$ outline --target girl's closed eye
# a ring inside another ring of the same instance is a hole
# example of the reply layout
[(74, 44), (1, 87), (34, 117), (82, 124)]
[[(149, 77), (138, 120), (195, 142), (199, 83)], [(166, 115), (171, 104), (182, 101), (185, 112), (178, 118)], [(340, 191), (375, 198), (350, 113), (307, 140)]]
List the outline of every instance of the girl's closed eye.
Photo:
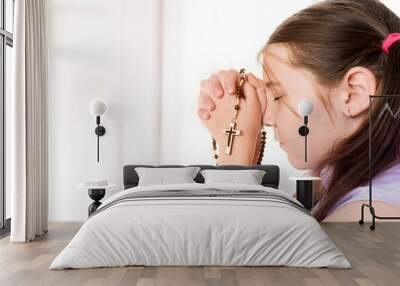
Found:
[(276, 95), (276, 92), (274, 91), (270, 91), (269, 93), (271, 96), (274, 103), (275, 101), (279, 100), (280, 97), (282, 97), (282, 95)]
[(274, 100), (274, 102), (277, 101), (285, 95), (283, 94), (278, 95), (274, 96), (273, 102)]

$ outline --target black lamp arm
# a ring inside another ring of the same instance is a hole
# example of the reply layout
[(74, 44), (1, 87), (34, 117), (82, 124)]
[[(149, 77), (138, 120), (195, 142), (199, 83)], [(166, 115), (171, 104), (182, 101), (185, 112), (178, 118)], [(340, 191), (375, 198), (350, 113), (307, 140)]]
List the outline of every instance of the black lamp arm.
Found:
[(96, 116), (96, 123), (97, 127), (95, 129), (95, 133), (97, 136), (97, 162), (99, 162), (99, 137), (104, 135), (106, 133), (106, 129), (102, 126), (100, 124), (100, 116)]

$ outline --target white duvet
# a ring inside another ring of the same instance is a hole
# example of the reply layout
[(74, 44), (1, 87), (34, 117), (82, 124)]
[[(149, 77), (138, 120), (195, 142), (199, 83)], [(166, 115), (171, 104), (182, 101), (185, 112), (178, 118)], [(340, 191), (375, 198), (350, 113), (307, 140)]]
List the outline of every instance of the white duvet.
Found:
[[(291, 205), (259, 199), (228, 198), (168, 198), (121, 202), (104, 209), (87, 220), (72, 240), (52, 262), (49, 269), (105, 267), (134, 265), (157, 266), (275, 266), (351, 268), (350, 263), (327, 235), (315, 219)], [(262, 186), (231, 184), (193, 184), (184, 184), (146, 186), (136, 187), (122, 191), (105, 200), (100, 208), (130, 192), (173, 190), (201, 190), (205, 188), (223, 188), (227, 190), (259, 190), (272, 191), (294, 201), (292, 197), (282, 191)]]

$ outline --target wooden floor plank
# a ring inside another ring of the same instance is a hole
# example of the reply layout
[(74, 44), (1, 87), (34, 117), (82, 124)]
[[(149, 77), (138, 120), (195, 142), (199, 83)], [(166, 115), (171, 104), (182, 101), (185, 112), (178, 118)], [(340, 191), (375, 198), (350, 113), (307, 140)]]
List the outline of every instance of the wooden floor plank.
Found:
[(179, 286), (183, 285), (204, 286), (218, 286), (222, 285), (233, 286), (297, 285), (314, 286), (324, 285), (369, 286), (398, 286), (398, 274), (400, 270), (400, 222), (394, 222), (378, 223), (377, 228), (374, 232), (370, 231), (367, 225), (361, 226), (355, 223), (323, 223), (323, 227), (330, 237), (344, 253), (352, 265), (353, 269), (318, 269), (279, 267), (145, 267), (141, 266), (52, 271), (48, 269), (51, 262), (66, 245), (80, 228), (81, 222), (55, 222), (50, 224), (50, 232), (31, 243), (10, 243), (8, 238), (0, 240), (0, 286), (44, 286), (48, 285), (67, 286), (83, 285), (88, 286), (113, 285), (160, 286)]

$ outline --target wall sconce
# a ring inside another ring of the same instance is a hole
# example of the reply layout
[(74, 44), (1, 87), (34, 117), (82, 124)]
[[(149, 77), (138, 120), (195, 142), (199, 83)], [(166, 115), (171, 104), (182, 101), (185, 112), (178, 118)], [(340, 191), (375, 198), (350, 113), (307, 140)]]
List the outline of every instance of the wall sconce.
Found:
[(308, 125), (308, 117), (313, 111), (314, 107), (311, 101), (305, 100), (303, 100), (298, 103), (298, 113), (302, 116), (304, 117), (304, 125), (299, 128), (298, 132), (301, 136), (305, 138), (305, 162), (307, 162), (307, 135), (308, 135), (310, 131), (307, 125)]
[(99, 162), (99, 137), (105, 135), (106, 131), (104, 127), (100, 125), (100, 117), (106, 112), (107, 108), (106, 104), (101, 99), (97, 98), (90, 102), (89, 109), (90, 113), (96, 118), (96, 123), (97, 127), (95, 129), (95, 133), (97, 136), (97, 162)]

